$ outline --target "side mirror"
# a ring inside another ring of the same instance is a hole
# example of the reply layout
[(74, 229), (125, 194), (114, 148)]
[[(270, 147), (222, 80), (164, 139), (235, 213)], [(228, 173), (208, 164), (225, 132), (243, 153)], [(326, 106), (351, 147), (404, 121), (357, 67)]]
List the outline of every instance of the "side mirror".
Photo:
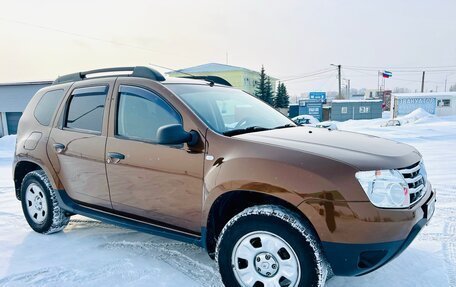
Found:
[(198, 141), (198, 133), (194, 131), (186, 132), (181, 124), (170, 124), (172, 125), (167, 125), (160, 127), (157, 131), (157, 140), (159, 144), (170, 145), (177, 145), (185, 143), (188, 143), (189, 146), (195, 145)]

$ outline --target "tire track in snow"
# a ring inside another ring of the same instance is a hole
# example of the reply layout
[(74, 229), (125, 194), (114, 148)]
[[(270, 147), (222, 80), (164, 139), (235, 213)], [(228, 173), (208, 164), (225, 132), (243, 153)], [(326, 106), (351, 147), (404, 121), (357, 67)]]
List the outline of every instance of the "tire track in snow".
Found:
[[(178, 242), (164, 242), (160, 243), (150, 242), (137, 242), (125, 241), (115, 242), (117, 241), (104, 244), (100, 247), (110, 249), (128, 249), (133, 250), (141, 255), (152, 256), (155, 258), (165, 262), (193, 280), (197, 282), (201, 286), (223, 286), (220, 280), (218, 269), (214, 266), (212, 267), (192, 259), (192, 253), (200, 252), (201, 248), (189, 244)], [(129, 230), (113, 225), (104, 223), (99, 221), (87, 219), (71, 219), (69, 224), (77, 227), (86, 226), (97, 228), (103, 228)]]
[(135, 282), (140, 281), (146, 278), (153, 279), (153, 275), (150, 269), (146, 268), (140, 269), (130, 269), (126, 270), (126, 266), (130, 264), (128, 259), (124, 259), (109, 263), (99, 268), (94, 268), (90, 266), (85, 266), (81, 268), (80, 266), (68, 266), (68, 268), (60, 267), (59, 266), (42, 268), (28, 272), (11, 275), (0, 279), (0, 286), (4, 287), (17, 286), (52, 287), (52, 286), (92, 286), (103, 285), (108, 277), (115, 276), (122, 272), (122, 282), (112, 285), (117, 286), (124, 286), (126, 281), (128, 286), (136, 286)]
[[(86, 227), (91, 228), (100, 228), (119, 229), (124, 229), (121, 227), (114, 225), (106, 223), (99, 221), (87, 219), (70, 219), (69, 225), (74, 225), (75, 227), (82, 228)], [(125, 229), (126, 231), (127, 230), (129, 229)]]
[(6, 193), (13, 192), (13, 187), (0, 187), (0, 194)]
[(200, 252), (200, 248), (189, 244), (177, 242), (169, 243), (137, 242), (119, 241), (121, 242), (110, 242), (103, 245), (102, 248), (113, 249), (126, 249), (133, 250), (143, 256), (152, 256), (156, 259), (163, 261), (187, 276), (196, 282), (201, 286), (223, 286), (220, 279), (218, 270), (215, 266), (209, 266), (191, 258), (192, 253)]

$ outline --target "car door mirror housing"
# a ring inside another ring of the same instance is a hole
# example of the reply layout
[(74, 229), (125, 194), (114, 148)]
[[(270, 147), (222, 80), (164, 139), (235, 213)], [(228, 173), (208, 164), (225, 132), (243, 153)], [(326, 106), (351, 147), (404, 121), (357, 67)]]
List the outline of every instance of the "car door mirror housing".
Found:
[(195, 145), (198, 141), (198, 133), (194, 131), (186, 132), (181, 124), (171, 124), (160, 127), (157, 131), (157, 140), (159, 144), (170, 145), (176, 145), (186, 143), (190, 146)]

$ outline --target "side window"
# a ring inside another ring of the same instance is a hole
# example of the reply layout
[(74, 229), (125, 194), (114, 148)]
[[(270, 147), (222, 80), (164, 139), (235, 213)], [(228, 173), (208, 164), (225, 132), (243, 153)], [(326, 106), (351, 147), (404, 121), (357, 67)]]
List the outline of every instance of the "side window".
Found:
[(345, 106), (343, 107), (341, 107), (341, 113), (346, 114), (348, 112), (348, 108)]
[(49, 125), (51, 121), (58, 104), (59, 104), (64, 95), (64, 90), (53, 90), (55, 91), (50, 91), (44, 94), (35, 108), (34, 113), (35, 117), (39, 123), (45, 126)]
[(150, 91), (138, 87), (128, 86), (120, 86), (118, 104), (117, 119), (116, 134), (123, 137), (153, 142), (156, 142), (157, 138), (156, 135), (159, 128), (165, 125), (182, 123), (181, 116), (166, 102), (162, 98)]
[(101, 132), (102, 128), (105, 104), (108, 88), (107, 86), (100, 86), (96, 87), (91, 87), (75, 89), (73, 92), (69, 105), (67, 115), (65, 122), (65, 127), (73, 129), (83, 130), (95, 132)]

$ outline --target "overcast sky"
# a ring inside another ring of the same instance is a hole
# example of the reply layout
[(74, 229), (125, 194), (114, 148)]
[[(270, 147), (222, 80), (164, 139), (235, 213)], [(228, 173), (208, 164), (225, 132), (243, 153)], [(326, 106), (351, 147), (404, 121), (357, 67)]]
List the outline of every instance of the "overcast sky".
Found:
[(405, 87), (412, 90), (420, 89), (421, 69), (427, 69), (426, 89), (443, 90), (446, 76), (449, 86), (456, 83), (456, 0), (363, 0), (269, 1), (239, 0), (215, 1), (205, 0), (124, 1), (100, 0), (56, 1), (42, 0), (38, 1), (0, 0), (0, 83), (54, 79), (57, 75), (101, 67), (156, 64), (173, 68), (182, 68), (212, 62), (226, 63), (227, 54), (229, 64), (257, 70), (263, 65), (271, 76), (284, 79), (308, 75), (318, 71), (325, 73), (286, 82), (291, 94), (319, 90), (337, 90), (336, 71), (324, 72), (333, 64), (342, 64), (343, 78), (350, 79), (352, 88), (377, 88), (377, 69), (391, 69), (394, 77), (386, 81), (386, 88)]

